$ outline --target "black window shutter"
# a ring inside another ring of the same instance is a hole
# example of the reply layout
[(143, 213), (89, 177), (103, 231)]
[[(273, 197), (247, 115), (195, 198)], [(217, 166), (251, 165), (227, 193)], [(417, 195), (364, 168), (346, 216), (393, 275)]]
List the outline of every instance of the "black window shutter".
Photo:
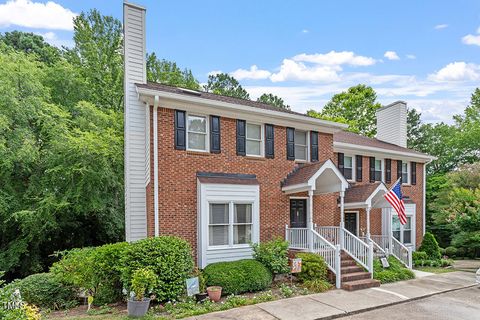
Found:
[(237, 130), (236, 143), (237, 155), (245, 156), (246, 154), (246, 124), (245, 120), (237, 120)]
[(412, 185), (416, 185), (416, 162), (411, 162), (411, 183)]
[(211, 116), (210, 119), (210, 152), (213, 153), (220, 153), (221, 151), (221, 136), (220, 121), (220, 117), (218, 116)]
[(401, 179), (402, 175), (402, 162), (401, 160), (397, 160), (397, 179)]
[(174, 140), (175, 142), (175, 149), (180, 150), (185, 150), (186, 148), (186, 115), (185, 111), (175, 110), (174, 124), (175, 128)]
[(385, 159), (385, 179), (386, 183), (391, 183), (391, 159)]
[(274, 158), (274, 126), (270, 124), (265, 124), (265, 157), (268, 158)]
[(318, 145), (318, 132), (315, 131), (311, 131), (310, 134), (310, 148), (311, 162), (315, 162), (319, 160), (318, 154), (319, 150)]
[(295, 160), (295, 129), (293, 128), (286, 128), (286, 138), (287, 156), (287, 160)]
[(344, 174), (344, 154), (342, 153), (338, 153), (338, 168), (340, 172), (341, 172), (343, 176)]
[(370, 163), (369, 170), (369, 178), (370, 182), (375, 182), (375, 157), (370, 157), (369, 160), (369, 165)]
[(362, 181), (363, 169), (363, 157), (360, 155), (356, 155), (356, 180), (357, 182), (361, 182)]

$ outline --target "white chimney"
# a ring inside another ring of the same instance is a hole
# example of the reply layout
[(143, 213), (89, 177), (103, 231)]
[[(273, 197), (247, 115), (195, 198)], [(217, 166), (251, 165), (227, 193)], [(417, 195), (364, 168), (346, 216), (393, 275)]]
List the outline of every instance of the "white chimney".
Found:
[(388, 105), (384, 106), (376, 111), (376, 119), (377, 133), (376, 138), (383, 141), (403, 147), (407, 147), (407, 106), (405, 101), (397, 101)]
[(146, 186), (150, 179), (149, 142), (149, 113), (145, 104), (139, 101), (136, 89), (135, 83), (146, 83), (145, 17), (146, 11), (143, 7), (130, 3), (124, 2), (123, 10), (124, 52), (124, 145), (125, 209), (125, 229), (127, 241), (133, 241), (147, 237), (146, 194)]

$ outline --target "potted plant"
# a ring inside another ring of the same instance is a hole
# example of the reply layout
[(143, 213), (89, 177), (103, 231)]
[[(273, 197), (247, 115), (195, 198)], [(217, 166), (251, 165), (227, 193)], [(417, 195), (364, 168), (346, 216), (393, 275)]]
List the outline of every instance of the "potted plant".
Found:
[(222, 287), (218, 286), (211, 286), (207, 288), (208, 297), (214, 302), (216, 302), (220, 301), (222, 291)]
[(196, 267), (194, 275), (197, 277), (198, 277), (199, 289), (199, 293), (195, 295), (196, 299), (197, 303), (198, 302), (204, 301), (207, 297), (206, 287), (205, 280), (201, 271), (197, 268)]
[(140, 317), (144, 316), (147, 312), (150, 304), (151, 299), (144, 296), (148, 293), (154, 288), (158, 280), (157, 275), (151, 270), (147, 268), (141, 268), (134, 271), (132, 276), (131, 283), (131, 287), (132, 291), (131, 296), (127, 303), (128, 315), (134, 317)]

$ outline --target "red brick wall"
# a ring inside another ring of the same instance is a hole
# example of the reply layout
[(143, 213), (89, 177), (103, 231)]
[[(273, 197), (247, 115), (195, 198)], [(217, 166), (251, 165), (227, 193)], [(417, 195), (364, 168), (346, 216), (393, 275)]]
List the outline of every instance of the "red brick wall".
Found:
[[(275, 140), (275, 158), (271, 159), (236, 156), (236, 119), (221, 118), (221, 154), (216, 154), (174, 150), (174, 109), (158, 108), (159, 193), (159, 224), (160, 234), (176, 235), (188, 240), (196, 252), (197, 238), (197, 184), (196, 175), (197, 171), (233, 173), (255, 174), (260, 184), (260, 237), (262, 241), (278, 236), (284, 237), (285, 224), (289, 224), (289, 196), (282, 194), (280, 182), (292, 171), (296, 164), (294, 161), (286, 160), (286, 127), (275, 126), (274, 130)], [(319, 161), (333, 158), (333, 138), (331, 134), (319, 133)], [(154, 236), (153, 188), (147, 187), (148, 202), (148, 236)], [(153, 129), (151, 129), (151, 186), (153, 186)], [(149, 119), (153, 119), (153, 108)]]
[[(417, 163), (416, 168), (416, 185), (402, 185), (402, 191), (404, 196), (408, 196), (416, 205), (416, 243), (417, 247), (420, 245), (423, 238), (423, 203), (424, 199), (423, 192), (423, 168), (424, 164), (420, 163)], [(382, 222), (381, 209), (372, 209), (370, 214), (371, 218), (371, 234), (381, 234), (382, 228)], [(363, 156), (362, 167), (362, 182), (353, 182), (352, 185), (357, 184), (364, 184), (369, 183), (369, 157)], [(391, 171), (392, 173), (392, 183), (388, 184), (387, 187), (391, 187), (393, 183), (397, 180), (397, 163), (396, 159), (392, 159)], [(360, 229), (366, 230), (366, 213), (364, 209), (359, 209), (360, 213)], [(338, 166), (338, 156), (335, 152), (335, 162)]]

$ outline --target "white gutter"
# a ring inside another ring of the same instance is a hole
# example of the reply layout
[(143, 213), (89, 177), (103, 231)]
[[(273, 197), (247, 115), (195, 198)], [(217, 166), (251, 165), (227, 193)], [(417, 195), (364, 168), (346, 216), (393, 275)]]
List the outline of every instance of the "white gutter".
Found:
[[(158, 193), (159, 189), (158, 182), (158, 114), (157, 116), (159, 97), (155, 96), (154, 100), (153, 115), (153, 143), (154, 165), (154, 233), (155, 237), (159, 237), (159, 204)], [(146, 111), (149, 112), (149, 110)]]
[(137, 86), (137, 92), (142, 100), (148, 103), (151, 102), (150, 97), (157, 96), (161, 98), (207, 106), (215, 108), (218, 112), (219, 108), (229, 112), (236, 114), (243, 112), (254, 115), (264, 116), (273, 119), (292, 121), (296, 121), (301, 123), (315, 126), (319, 126), (330, 129), (329, 132), (336, 132), (348, 128), (348, 125), (310, 117), (303, 115), (284, 112), (264, 109), (221, 101), (208, 99), (195, 96), (191, 96), (147, 88)]
[(425, 235), (426, 231), (426, 166), (433, 160), (429, 160), (431, 161), (426, 162), (423, 167), (423, 209), (423, 235)]

